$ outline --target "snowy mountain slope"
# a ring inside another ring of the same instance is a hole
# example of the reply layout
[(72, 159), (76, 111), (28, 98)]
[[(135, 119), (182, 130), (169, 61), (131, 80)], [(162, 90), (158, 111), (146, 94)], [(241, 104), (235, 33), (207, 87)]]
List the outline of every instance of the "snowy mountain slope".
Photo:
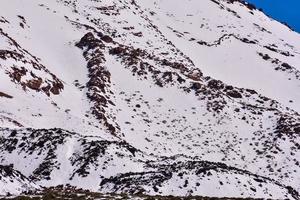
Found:
[(143, 155), (140, 151), (124, 142), (102, 140), (98, 137), (86, 137), (73, 132), (65, 131), (61, 129), (22, 129), (18, 130), (2, 129), (1, 145), (1, 163), (14, 163), (14, 168), (24, 171), (24, 175), (28, 177), (39, 184), (47, 186), (68, 183), (88, 189), (98, 190), (99, 185), (99, 181), (103, 175), (110, 176), (121, 172), (125, 173), (130, 171), (142, 169), (142, 161), (146, 160), (147, 156)]
[[(190, 161), (184, 162), (180, 161), (166, 164), (156, 163), (151, 163), (152, 170), (139, 173), (131, 173), (123, 174), (108, 179), (104, 179), (100, 184), (104, 190), (111, 191), (116, 191), (126, 193), (144, 193), (154, 195), (158, 193), (171, 193), (175, 195), (182, 196), (198, 195), (223, 197), (225, 193), (225, 196), (233, 196), (248, 197), (250, 196), (254, 198), (270, 198), (274, 197), (282, 199), (286, 198), (290, 199), (297, 198), (298, 196), (297, 192), (292, 190), (292, 188), (283, 186), (278, 182), (243, 171), (229, 167), (223, 164), (217, 163)], [(215, 192), (219, 190), (219, 194)]]
[[(201, 66), (201, 70), (206, 74), (232, 85), (254, 89), (262, 94), (269, 96), (287, 106), (299, 111), (299, 93), (295, 92), (299, 89), (299, 82), (294, 80), (299, 80), (299, 58), (300, 54), (298, 42), (299, 38), (299, 34), (289, 30), (281, 24), (269, 18), (257, 10), (249, 10), (239, 3), (228, 4), (223, 1), (217, 3), (213, 1), (170, 1), (164, 0), (153, 4), (148, 1), (144, 1), (145, 5), (149, 5), (147, 11), (151, 11), (155, 13), (151, 18), (156, 22), (159, 29), (169, 36), (168, 38), (188, 56), (192, 59), (196, 66)], [(278, 59), (279, 63), (274, 63), (270, 61), (262, 62), (262, 58), (258, 54), (260, 53), (266, 54), (273, 58)], [(281, 66), (285, 62), (293, 68), (280, 70)], [(227, 12), (232, 10), (231, 14)], [(223, 9), (215, 9), (218, 7)]]
[[(48, 186), (70, 183), (83, 188), (108, 192), (144, 192), (148, 194), (177, 195), (188, 195), (192, 190), (194, 195), (245, 197), (299, 198), (300, 123), (299, 80), (300, 76), (299, 34), (272, 20), (246, 3), (235, 1), (195, 1), (143, 0), (129, 1), (125, 0), (113, 1), (77, 0), (37, 1), (12, 0), (1, 5), (0, 13), (0, 89), (1, 159), (4, 165), (14, 164), (14, 168), (39, 185)], [(219, 170), (214, 171), (212, 183), (209, 176), (200, 177), (197, 173), (203, 164)], [(176, 161), (171, 161), (177, 153), (183, 155), (182, 162), (192, 167), (191, 173), (186, 174), (186, 168)], [(184, 180), (193, 180), (181, 189), (179, 171), (184, 174)], [(214, 180), (225, 185), (209, 190), (201, 185), (215, 184)], [(156, 177), (160, 177), (161, 189), (152, 189), (157, 184)], [(160, 156), (172, 157), (165, 165)], [(255, 176), (260, 177), (265, 184), (260, 186)], [(245, 182), (239, 185), (232, 177)], [(149, 161), (157, 163), (151, 167), (147, 166)], [(116, 182), (114, 177), (121, 178), (123, 182)], [(138, 183), (147, 180), (143, 186)]]
[(18, 171), (14, 170), (13, 166), (8, 166), (0, 165), (0, 194), (2, 195), (15, 194), (19, 194), (23, 192), (27, 192), (31, 190), (34, 190), (39, 189), (39, 186), (35, 184)]
[[(15, 163), (14, 168), (23, 170), (29, 179), (44, 186), (58, 185), (66, 183), (86, 189), (90, 189), (96, 191), (100, 188), (101, 192), (119, 192), (133, 194), (143, 193), (151, 195), (160, 194), (171, 194), (181, 196), (191, 195), (248, 197), (267, 198), (274, 197), (282, 199), (286, 198), (293, 199), (297, 199), (299, 195), (296, 190), (277, 181), (269, 178), (260, 176), (247, 171), (228, 166), (222, 163), (209, 162), (205, 161), (197, 161), (198, 158), (194, 158), (183, 156), (165, 157), (149, 156), (135, 148), (124, 142), (120, 142), (104, 141), (97, 137), (85, 137), (79, 134), (65, 131), (60, 129), (21, 129), (17, 130), (5, 129), (1, 129), (2, 134), (1, 163)], [(21, 188), (25, 191), (29, 189), (32, 190), (39, 187), (31, 183), (27, 187), (11, 184), (18, 189)], [(4, 184), (4, 192), (1, 193), (5, 195), (8, 191), (14, 194), (20, 192), (12, 188), (7, 191), (8, 185)], [(23, 174), (21, 180), (27, 180)]]

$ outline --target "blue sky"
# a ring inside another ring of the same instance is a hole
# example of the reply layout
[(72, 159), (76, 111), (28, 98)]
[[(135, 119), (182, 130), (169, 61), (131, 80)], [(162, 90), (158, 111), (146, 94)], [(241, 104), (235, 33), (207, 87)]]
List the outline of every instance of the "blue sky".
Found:
[(300, 0), (245, 0), (253, 4), (258, 8), (262, 8), (266, 14), (267, 14), (273, 18), (281, 22), (285, 22), (291, 27), (295, 30), (300, 33)]

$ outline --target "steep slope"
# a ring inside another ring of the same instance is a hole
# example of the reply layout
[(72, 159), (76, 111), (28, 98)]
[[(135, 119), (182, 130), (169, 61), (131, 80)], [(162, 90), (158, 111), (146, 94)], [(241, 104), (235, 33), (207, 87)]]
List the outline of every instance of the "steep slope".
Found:
[(0, 194), (3, 195), (7, 195), (18, 194), (29, 191), (39, 189), (39, 186), (35, 184), (30, 180), (18, 171), (14, 170), (13, 166), (8, 166), (0, 165)]
[(109, 0), (28, 1), (22, 0), (12, 0), (0, 7), (0, 126), (0, 157), (3, 164), (10, 165), (36, 183), (43, 186), (52, 186), (69, 183), (78, 187), (104, 192), (120, 192), (171, 195), (197, 195), (225, 197), (284, 198), (299, 199), (300, 121), (300, 56), (299, 35), (278, 22), (272, 20), (245, 2), (220, 0), (174, 0)]
[[(169, 194), (181, 196), (198, 195), (217, 197), (243, 197), (264, 198), (297, 199), (299, 195), (296, 190), (273, 179), (257, 175), (248, 171), (228, 166), (222, 163), (203, 161), (197, 158), (183, 156), (161, 157), (147, 155), (125, 142), (106, 141), (96, 137), (85, 137), (81, 135), (59, 129), (22, 129), (18, 130), (2, 129), (1, 152), (2, 163), (16, 163), (13, 167), (6, 167), (2, 176), (3, 185), (2, 194), (12, 193), (17, 194), (22, 191), (38, 189), (36, 184), (47, 186), (66, 184), (74, 185), (81, 188), (94, 191), (136, 194), (160, 195)], [(6, 169), (15, 170), (22, 170), (25, 175), (18, 175), (19, 171), (8, 173)], [(29, 182), (31, 179), (35, 184)], [(12, 182), (7, 181), (8, 177)]]

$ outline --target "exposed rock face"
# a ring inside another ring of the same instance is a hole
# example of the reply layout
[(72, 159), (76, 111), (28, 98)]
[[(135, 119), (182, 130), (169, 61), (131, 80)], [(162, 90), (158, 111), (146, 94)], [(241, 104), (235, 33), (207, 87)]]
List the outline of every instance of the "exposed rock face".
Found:
[[(212, 179), (212, 180), (224, 173), (236, 179), (238, 185), (243, 184), (239, 177), (241, 174), (250, 184), (249, 188), (245, 185), (239, 188), (241, 193), (248, 193), (262, 191), (267, 195), (272, 196), (272, 191), (271, 191), (264, 187), (269, 184), (274, 186), (276, 192), (282, 190), (293, 198), (298, 199), (299, 195), (297, 191), (288, 186), (284, 186), (279, 182), (265, 177), (261, 177), (255, 174), (242, 170), (227, 166), (221, 163), (215, 163), (196, 161), (192, 161), (182, 162), (181, 161), (168, 164), (161, 165), (158, 163), (151, 163), (147, 166), (153, 170), (147, 172), (133, 173), (129, 173), (123, 174), (103, 180), (99, 185), (104, 189), (108, 189), (108, 191), (115, 191), (132, 194), (159, 192), (168, 188), (168, 185), (173, 185), (175, 180), (180, 187), (173, 193), (188, 195), (195, 193), (204, 185), (209, 183), (203, 180), (207, 179)], [(217, 185), (211, 185), (211, 189), (214, 187), (228, 187), (227, 183), (220, 180), (216, 181)], [(194, 176), (197, 177), (195, 182)]]
[(10, 98), (14, 98), (13, 97), (5, 93), (1, 92), (0, 93), (0, 97)]
[[(105, 66), (105, 56), (103, 52), (105, 49), (104, 43), (100, 40), (94, 37), (93, 33), (89, 32), (82, 37), (80, 42), (75, 45), (82, 49), (86, 49), (83, 54), (87, 62), (87, 66), (89, 73), (89, 80), (86, 86), (88, 88), (87, 97), (92, 101), (94, 105), (91, 109), (91, 113), (99, 120), (100, 120), (111, 134), (115, 135), (118, 128), (118, 124), (109, 122), (110, 117), (107, 113), (106, 109), (109, 104), (114, 106), (114, 103), (110, 99), (110, 95), (113, 93), (110, 89), (110, 83), (111, 75)], [(108, 39), (108, 38), (104, 36), (100, 39), (107, 42), (112, 42), (112, 38)]]
[[(13, 51), (9, 50), (0, 50), (0, 59), (5, 62), (0, 62), (0, 66), (4, 69), (6, 74), (10, 77), (13, 82), (20, 85), (24, 91), (28, 89), (43, 92), (48, 96), (50, 96), (50, 92), (53, 94), (58, 95), (65, 88), (61, 80), (60, 80), (43, 65), (39, 63), (39, 59), (32, 55), (26, 50), (24, 49), (12, 38), (0, 28), (0, 37), (4, 38), (8, 44), (10, 44)], [(38, 76), (37, 74), (43, 74), (43, 78)]]
[(1, 195), (6, 195), (19, 194), (23, 192), (27, 192), (32, 191), (39, 189), (39, 186), (33, 183), (19, 171), (15, 170), (13, 165), (0, 165), (0, 189)]

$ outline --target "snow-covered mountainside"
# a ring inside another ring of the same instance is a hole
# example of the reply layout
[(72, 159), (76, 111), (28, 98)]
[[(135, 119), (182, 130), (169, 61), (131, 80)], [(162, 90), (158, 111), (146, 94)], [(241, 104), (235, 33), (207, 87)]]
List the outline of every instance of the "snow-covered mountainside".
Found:
[(12, 194), (16, 193), (27, 192), (32, 190), (39, 189), (39, 186), (31, 182), (31, 180), (30, 180), (21, 173), (18, 171), (14, 170), (14, 169), (12, 165), (6, 166), (0, 165), (0, 193), (3, 194)]
[(50, 0), (10, 0), (1, 2), (0, 15), (0, 195), (15, 194), (30, 190), (66, 184), (101, 193), (121, 193), (155, 195), (270, 198), (279, 199), (300, 199), (300, 35), (268, 17), (251, 5), (239, 0)]

